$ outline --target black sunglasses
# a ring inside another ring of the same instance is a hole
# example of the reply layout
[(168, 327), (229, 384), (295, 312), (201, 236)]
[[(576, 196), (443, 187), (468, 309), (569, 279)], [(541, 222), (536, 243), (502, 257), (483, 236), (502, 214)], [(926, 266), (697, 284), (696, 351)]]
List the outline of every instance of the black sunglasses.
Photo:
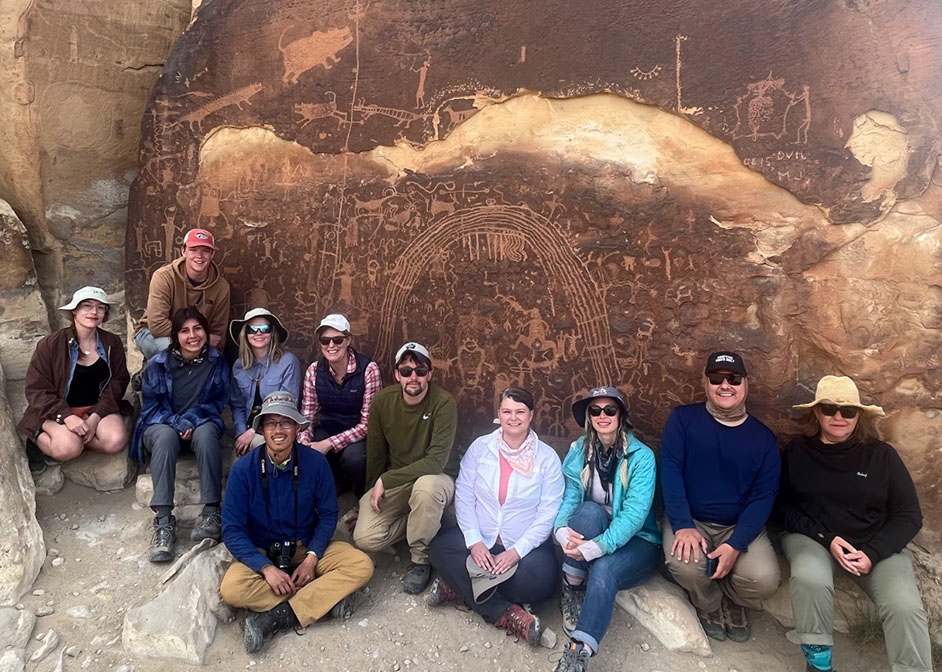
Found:
[(856, 417), (860, 410), (858, 407), (852, 406), (840, 406), (832, 404), (822, 404), (817, 405), (824, 416), (831, 417), (840, 412), (841, 416), (846, 419), (852, 419)]
[(348, 337), (344, 335), (339, 336), (331, 337), (320, 337), (319, 341), (322, 346), (328, 346), (331, 342), (335, 345), (341, 345)]
[(247, 333), (252, 334), (267, 334), (271, 332), (272, 328), (270, 324), (262, 324), (258, 325), (247, 325)]
[(591, 417), (599, 417), (604, 412), (606, 416), (613, 417), (618, 413), (618, 407), (614, 405), (606, 405), (605, 407), (594, 405), (589, 407), (588, 412)]
[(710, 373), (706, 375), (711, 385), (721, 385), (725, 379), (731, 386), (738, 386), (742, 383), (743, 377), (742, 375), (733, 373)]
[(428, 375), (429, 371), (427, 367), (400, 366), (398, 370), (399, 375), (404, 378), (409, 378), (414, 372), (418, 378), (422, 378)]

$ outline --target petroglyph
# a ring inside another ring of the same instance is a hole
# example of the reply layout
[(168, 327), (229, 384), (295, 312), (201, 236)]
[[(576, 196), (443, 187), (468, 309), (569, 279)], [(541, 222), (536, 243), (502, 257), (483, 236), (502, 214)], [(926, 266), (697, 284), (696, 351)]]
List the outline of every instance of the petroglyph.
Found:
[(425, 113), (416, 113), (411, 111), (369, 104), (369, 105), (361, 101), (354, 105), (353, 110), (361, 115), (360, 120), (364, 122), (375, 115), (387, 117), (396, 120), (396, 127), (408, 127), (413, 123), (420, 120), (429, 119), (432, 115)]
[(194, 123), (202, 133), (202, 121), (208, 116), (231, 106), (235, 106), (241, 110), (243, 105), (251, 105), (250, 99), (265, 89), (259, 81), (245, 86), (218, 97), (179, 117), (178, 123), (189, 123), (192, 129)]
[(278, 40), (278, 49), (282, 52), (284, 72), (282, 82), (290, 84), (296, 84), (302, 74), (316, 67), (320, 66), (328, 70), (341, 60), (338, 54), (353, 42), (353, 36), (349, 27), (345, 26), (324, 31), (315, 31), (310, 35), (285, 44), (283, 42), (285, 35), (291, 28), (285, 28)]
[(303, 128), (313, 121), (318, 119), (327, 118), (335, 118), (338, 122), (338, 129), (345, 123), (350, 123), (347, 113), (338, 109), (336, 102), (336, 94), (332, 91), (328, 91), (324, 94), (329, 98), (327, 101), (318, 103), (298, 103), (294, 105), (294, 112), (304, 121), (300, 124), (300, 128)]
[(630, 74), (636, 79), (643, 81), (647, 81), (659, 77), (662, 70), (661, 65), (655, 65), (654, 67), (648, 70), (642, 70), (636, 66), (630, 70)]
[(786, 138), (795, 143), (806, 144), (812, 117), (809, 85), (804, 85), (800, 93), (786, 90), (784, 78), (773, 78), (771, 72), (766, 79), (747, 84), (747, 93), (737, 97), (734, 107), (736, 118), (736, 123), (732, 130), (732, 138), (749, 138), (756, 142), (760, 137), (767, 137), (779, 140)]

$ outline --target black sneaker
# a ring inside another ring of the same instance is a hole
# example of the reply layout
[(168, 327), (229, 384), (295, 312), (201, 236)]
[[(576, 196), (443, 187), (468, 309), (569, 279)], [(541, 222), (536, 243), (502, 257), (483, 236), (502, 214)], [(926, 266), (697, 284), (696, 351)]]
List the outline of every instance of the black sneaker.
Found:
[(352, 617), (355, 607), (355, 597), (356, 593), (354, 593), (345, 597), (332, 607), (329, 614), (331, 618), (342, 620), (347, 620)]
[(201, 514), (198, 524), (194, 528), (191, 533), (191, 540), (198, 542), (208, 538), (217, 541), (221, 541), (221, 516), (219, 508), (213, 511)]
[(154, 517), (154, 532), (149, 554), (149, 560), (153, 563), (158, 563), (169, 562), (173, 557), (173, 548), (176, 538), (176, 520), (172, 515), (167, 518)]
[(44, 472), (47, 466), (44, 455), (32, 437), (26, 439), (26, 450), (28, 461), (30, 471), (32, 475), (36, 476)]
[(701, 625), (706, 635), (711, 638), (717, 641), (725, 641), (727, 638), (727, 633), (721, 607), (708, 613), (698, 609), (696, 611)]
[(422, 564), (411, 562), (403, 580), (404, 588), (404, 592), (411, 594), (419, 594), (428, 586), (431, 575), (431, 569), (429, 564)]
[(252, 653), (258, 652), (263, 646), (265, 641), (282, 632), (291, 629), (300, 625), (298, 619), (288, 603), (282, 603), (267, 612), (255, 612), (250, 610), (246, 611), (244, 639), (244, 644), (247, 652)]
[(590, 653), (581, 642), (571, 641), (564, 651), (562, 657), (557, 664), (554, 672), (586, 672)]
[(568, 636), (576, 629), (580, 615), (585, 595), (585, 588), (584, 584), (577, 587), (573, 586), (563, 577), (560, 601), (560, 607), (562, 615), (562, 628)]

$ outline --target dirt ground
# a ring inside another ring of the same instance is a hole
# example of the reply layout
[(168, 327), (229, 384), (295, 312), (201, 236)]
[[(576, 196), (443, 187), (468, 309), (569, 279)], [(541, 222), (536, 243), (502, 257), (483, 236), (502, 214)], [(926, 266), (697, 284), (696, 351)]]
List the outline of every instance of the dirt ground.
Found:
[[(57, 495), (37, 499), (37, 515), (45, 534), (48, 558), (32, 592), (20, 601), (32, 611), (50, 605), (55, 611), (38, 619), (33, 637), (55, 628), (62, 646), (75, 646), (82, 650), (76, 658), (65, 657), (65, 670), (107, 670), (130, 664), (138, 672), (253, 669), (314, 669), (389, 672), (449, 670), (553, 671), (564, 643), (557, 601), (553, 600), (536, 609), (542, 620), (560, 636), (556, 649), (531, 648), (489, 625), (473, 614), (448, 607), (429, 609), (424, 597), (402, 593), (400, 579), (408, 564), (407, 553), (381, 553), (373, 557), (378, 568), (370, 584), (359, 597), (356, 614), (346, 622), (330, 621), (314, 624), (301, 635), (286, 633), (253, 657), (244, 652), (241, 613), (233, 622), (220, 625), (203, 667), (129, 656), (120, 642), (124, 611), (159, 594), (159, 580), (168, 565), (154, 566), (146, 558), (150, 538), (151, 514), (134, 503), (133, 488), (114, 493), (100, 493), (68, 482)], [(805, 670), (799, 648), (787, 640), (785, 630), (767, 614), (754, 614), (752, 639), (748, 644), (713, 643), (714, 656), (707, 658), (669, 652), (642, 626), (618, 608), (600, 653), (590, 663), (590, 671), (641, 670), (647, 672), (736, 672)], [(834, 660), (837, 669), (859, 672), (889, 669), (882, 647), (862, 645), (839, 635)], [(37, 664), (27, 664), (27, 670), (52, 670), (59, 651)], [(180, 528), (177, 555), (190, 548), (187, 529)], [(354, 500), (348, 496), (341, 499), (341, 511), (347, 510)], [(38, 648), (40, 642), (32, 641), (27, 654)]]

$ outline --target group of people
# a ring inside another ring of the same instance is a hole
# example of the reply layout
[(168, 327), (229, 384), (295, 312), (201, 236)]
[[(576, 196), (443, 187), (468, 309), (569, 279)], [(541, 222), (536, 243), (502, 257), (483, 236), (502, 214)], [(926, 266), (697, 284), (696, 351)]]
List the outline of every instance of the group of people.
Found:
[[(330, 616), (349, 618), (355, 594), (374, 574), (367, 554), (406, 539), (411, 557), (402, 588), (415, 595), (429, 588), (428, 605), (463, 604), (488, 622), (535, 645), (543, 634), (539, 618), (528, 609), (559, 592), (563, 626), (569, 638), (556, 672), (581, 672), (598, 651), (612, 616), (616, 592), (645, 582), (662, 565), (687, 592), (708, 637), (743, 642), (751, 637), (747, 609), (756, 609), (779, 588), (779, 565), (767, 525), (781, 529), (780, 544), (788, 561), (795, 626), (809, 672), (832, 669), (834, 574), (850, 575), (877, 605), (893, 671), (920, 672), (932, 669), (927, 621), (906, 547), (921, 527), (922, 517), (913, 481), (895, 449), (878, 438), (874, 422), (882, 408), (862, 403), (855, 383), (845, 376), (824, 376), (811, 401), (796, 407), (806, 414), (806, 431), (780, 451), (775, 434), (746, 410), (749, 382), (744, 360), (734, 351), (710, 354), (702, 375), (706, 401), (674, 408), (662, 433), (659, 461), (633, 430), (626, 399), (616, 387), (594, 387), (571, 406), (580, 433), (563, 459), (533, 431), (535, 399), (525, 388), (502, 390), (493, 431), (474, 440), (460, 458), (454, 444), (457, 422), (456, 399), (435, 382), (431, 352), (418, 342), (405, 343), (394, 357), (394, 384), (383, 388), (378, 364), (352, 347), (351, 323), (342, 315), (327, 315), (317, 328), (320, 355), (302, 377), (299, 359), (285, 348), (289, 332), (273, 313), (257, 307), (227, 325), (239, 356), (230, 367), (220, 349), (225, 342), (229, 287), (212, 260), (216, 245), (210, 232), (198, 229), (186, 233), (182, 256), (153, 274), (146, 311), (133, 338), (146, 359), (141, 382), (141, 411), (130, 440), (130, 455), (149, 463), (154, 484), (152, 562), (171, 561), (177, 532), (173, 513), (176, 460), (183, 449), (196, 453), (203, 510), (190, 536), (222, 540), (236, 559), (221, 582), (223, 600), (246, 610), (245, 649), (257, 652), (274, 634)], [(74, 458), (86, 448), (111, 454), (127, 447), (125, 391), (130, 380), (121, 339), (102, 328), (112, 304), (101, 288), (84, 287), (62, 308), (72, 324), (39, 342), (27, 372), (27, 411), (19, 425), (33, 467)], [(343, 517), (352, 531), (353, 544), (332, 540), (339, 518), (337, 494), (351, 488), (360, 503)], [(223, 496), (223, 410), (231, 407), (235, 456)], [(658, 476), (663, 494), (663, 516), (654, 505)]]

